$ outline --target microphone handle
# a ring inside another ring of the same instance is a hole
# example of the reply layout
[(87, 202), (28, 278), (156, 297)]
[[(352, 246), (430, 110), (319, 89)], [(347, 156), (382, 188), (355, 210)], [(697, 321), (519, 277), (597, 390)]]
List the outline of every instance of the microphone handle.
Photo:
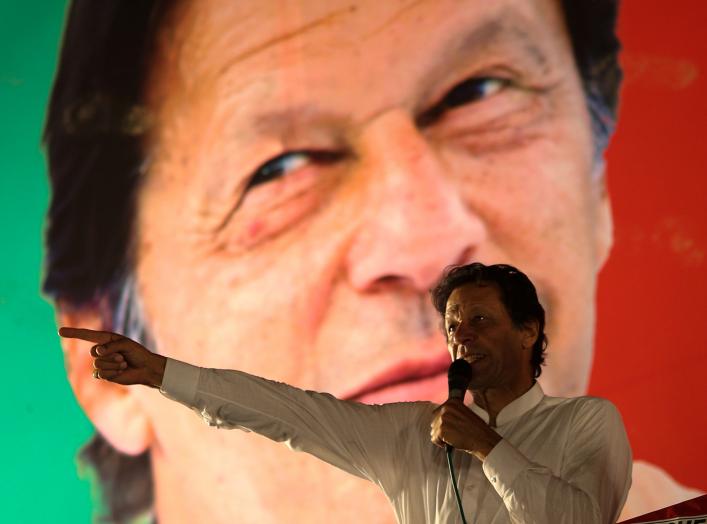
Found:
[[(458, 399), (463, 400), (465, 395), (465, 390), (461, 389), (450, 389), (448, 399)], [(446, 450), (449, 455), (455, 449), (450, 444), (446, 444)]]
[(451, 389), (449, 392), (448, 399), (458, 399), (463, 400), (465, 395), (466, 390), (460, 389)]

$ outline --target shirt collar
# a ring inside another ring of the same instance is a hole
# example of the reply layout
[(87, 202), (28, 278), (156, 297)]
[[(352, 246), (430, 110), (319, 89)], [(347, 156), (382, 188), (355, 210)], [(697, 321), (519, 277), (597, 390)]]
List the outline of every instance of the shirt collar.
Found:
[[(511, 402), (500, 411), (496, 418), (496, 424), (498, 428), (518, 418), (536, 406), (544, 398), (544, 393), (539, 383), (535, 381), (534, 385), (525, 393)], [(469, 408), (487, 423), (489, 422), (489, 417), (488, 413), (476, 404), (472, 403)]]

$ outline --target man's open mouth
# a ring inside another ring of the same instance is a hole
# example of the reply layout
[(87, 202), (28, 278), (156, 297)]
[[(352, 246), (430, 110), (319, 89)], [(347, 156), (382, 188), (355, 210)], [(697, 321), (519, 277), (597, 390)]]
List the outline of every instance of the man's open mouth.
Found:
[(471, 353), (465, 354), (459, 358), (462, 358), (471, 364), (472, 364), (477, 361), (484, 359), (486, 355), (482, 353), (478, 353), (472, 352)]

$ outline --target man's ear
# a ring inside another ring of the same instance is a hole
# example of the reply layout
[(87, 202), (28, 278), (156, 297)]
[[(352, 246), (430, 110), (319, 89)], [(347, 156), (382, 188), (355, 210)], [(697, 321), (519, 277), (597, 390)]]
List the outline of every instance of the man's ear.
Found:
[(523, 332), (522, 341), (522, 345), (524, 349), (531, 350), (533, 347), (539, 335), (539, 324), (537, 320), (531, 319), (523, 325), (522, 334)]
[(601, 269), (607, 260), (613, 245), (614, 238), (613, 231), (613, 219), (611, 205), (606, 182), (605, 162), (601, 161), (595, 169), (593, 176), (598, 185), (595, 233), (595, 248), (597, 264), (597, 271)]
[[(104, 436), (113, 447), (124, 454), (137, 455), (147, 450), (152, 441), (152, 428), (146, 413), (131, 389), (139, 386), (123, 386), (106, 381), (93, 378), (93, 361), (90, 353), (91, 343), (75, 339), (62, 338), (61, 342), (68, 379), (80, 405), (99, 432)], [(76, 310), (58, 303), (58, 322), (60, 326), (82, 327), (97, 330), (105, 330), (106, 326), (98, 307)]]

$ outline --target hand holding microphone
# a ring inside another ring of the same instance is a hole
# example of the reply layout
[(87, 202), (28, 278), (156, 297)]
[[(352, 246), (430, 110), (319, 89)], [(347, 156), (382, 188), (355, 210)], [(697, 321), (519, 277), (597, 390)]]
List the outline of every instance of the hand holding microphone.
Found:
[(431, 440), (435, 445), (446, 448), (447, 446), (473, 454), (483, 461), (486, 456), (502, 438), (494, 431), (478, 416), (463, 404), (464, 394), (470, 385), (472, 368), (468, 362), (462, 359), (458, 359), (451, 363), (448, 373), (449, 397), (447, 401), (436, 409), (431, 425)]

